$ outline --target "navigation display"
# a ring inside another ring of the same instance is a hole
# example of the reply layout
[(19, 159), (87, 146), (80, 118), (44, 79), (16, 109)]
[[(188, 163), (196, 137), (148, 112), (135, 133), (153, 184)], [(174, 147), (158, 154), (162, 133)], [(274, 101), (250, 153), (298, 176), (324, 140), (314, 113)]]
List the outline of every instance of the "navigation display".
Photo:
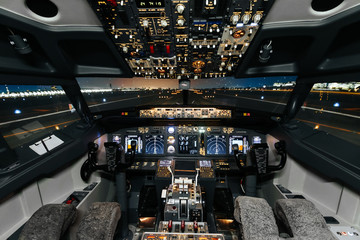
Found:
[(162, 135), (145, 135), (145, 154), (164, 154), (164, 136)]
[(198, 137), (195, 135), (179, 135), (178, 138), (178, 145), (179, 153), (182, 154), (197, 154), (198, 152)]
[(208, 135), (207, 138), (207, 148), (206, 146), (207, 152), (206, 150), (207, 155), (224, 155), (227, 153), (226, 148), (226, 136), (224, 135)]
[(126, 135), (125, 138), (125, 151), (126, 153), (130, 151), (131, 149), (131, 143), (132, 141), (136, 141), (136, 149), (135, 153), (142, 153), (142, 143), (141, 136), (135, 135)]
[(232, 154), (233, 154), (232, 145), (237, 144), (240, 153), (246, 153), (247, 151), (248, 145), (247, 141), (247, 137), (245, 136), (230, 136), (229, 139), (229, 153)]

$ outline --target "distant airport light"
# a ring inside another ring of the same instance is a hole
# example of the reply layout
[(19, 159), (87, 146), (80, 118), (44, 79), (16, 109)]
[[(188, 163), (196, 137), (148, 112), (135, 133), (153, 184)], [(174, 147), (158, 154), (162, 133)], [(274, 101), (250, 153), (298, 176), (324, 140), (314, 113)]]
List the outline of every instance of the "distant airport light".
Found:
[(332, 105), (335, 107), (339, 107), (341, 105), (339, 104), (341, 103), (337, 102)]
[(262, 101), (264, 98), (264, 96), (261, 96)]
[(14, 111), (14, 114), (21, 114), (21, 110), (17, 109)]
[(58, 130), (60, 129), (59, 126), (55, 126), (55, 129)]
[(103, 102), (106, 102), (106, 100), (107, 99), (103, 98)]
[(313, 128), (315, 129), (319, 129), (319, 125), (317, 125)]

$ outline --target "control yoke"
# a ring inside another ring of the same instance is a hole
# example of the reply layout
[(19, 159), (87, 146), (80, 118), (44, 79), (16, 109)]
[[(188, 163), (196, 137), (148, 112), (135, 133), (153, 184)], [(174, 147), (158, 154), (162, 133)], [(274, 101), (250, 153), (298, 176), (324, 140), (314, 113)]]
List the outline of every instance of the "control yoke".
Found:
[(88, 181), (93, 171), (101, 170), (107, 172), (112, 173), (123, 170), (129, 167), (134, 163), (136, 150), (136, 141), (131, 141), (131, 148), (129, 149), (129, 153), (128, 157), (125, 156), (125, 152), (122, 146), (115, 142), (108, 142), (104, 143), (106, 151), (106, 164), (98, 164), (97, 160), (97, 156), (98, 144), (89, 141), (88, 148), (88, 158), (83, 164), (80, 171), (81, 178), (86, 182)]
[(266, 143), (257, 144), (253, 144), (250, 149), (246, 154), (240, 152), (237, 144), (232, 145), (234, 155), (237, 165), (239, 169), (245, 172), (257, 172), (259, 175), (283, 169), (286, 163), (287, 156), (286, 147), (286, 142), (282, 140), (274, 144), (276, 151), (277, 149), (277, 154), (281, 156), (280, 163), (274, 166), (268, 164), (268, 154), (269, 148)]

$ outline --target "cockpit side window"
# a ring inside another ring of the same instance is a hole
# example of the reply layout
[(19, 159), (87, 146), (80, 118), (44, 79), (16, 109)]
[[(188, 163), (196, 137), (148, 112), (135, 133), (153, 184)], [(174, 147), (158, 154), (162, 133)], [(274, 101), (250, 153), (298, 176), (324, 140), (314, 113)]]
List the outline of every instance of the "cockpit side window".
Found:
[(71, 104), (64, 91), (61, 86), (45, 85), (0, 85), (0, 99), (1, 103), (0, 114), (0, 130), (2, 137), (10, 149), (14, 149), (37, 139), (48, 135), (57, 130), (65, 128), (79, 119), (79, 116)]
[(333, 82), (331, 83), (318, 83), (314, 85), (303, 105), (296, 117), (297, 120), (305, 123), (311, 126), (316, 130), (321, 130), (352, 143), (360, 145), (360, 82), (351, 82), (339, 83)]

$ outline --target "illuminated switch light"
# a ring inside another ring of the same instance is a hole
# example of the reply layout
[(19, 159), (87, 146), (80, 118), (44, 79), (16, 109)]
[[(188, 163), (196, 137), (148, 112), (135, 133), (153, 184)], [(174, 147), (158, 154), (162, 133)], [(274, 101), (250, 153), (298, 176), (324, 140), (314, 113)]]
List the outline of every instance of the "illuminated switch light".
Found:
[(153, 54), (154, 54), (155, 50), (154, 52), (154, 45), (150, 45), (150, 53)]

